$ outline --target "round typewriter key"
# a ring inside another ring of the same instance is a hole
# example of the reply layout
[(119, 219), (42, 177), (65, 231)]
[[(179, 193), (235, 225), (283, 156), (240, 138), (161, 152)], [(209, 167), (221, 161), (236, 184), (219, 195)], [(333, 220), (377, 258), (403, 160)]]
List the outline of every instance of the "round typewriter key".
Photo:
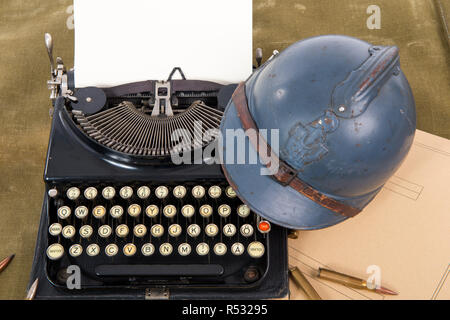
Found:
[(140, 215), (141, 211), (141, 206), (137, 204), (133, 204), (129, 206), (127, 210), (129, 215), (133, 217), (138, 217)]
[(177, 237), (181, 234), (182, 230), (181, 226), (178, 224), (173, 224), (169, 226), (168, 231), (169, 235), (173, 237)]
[(83, 251), (83, 250), (82, 246), (78, 244), (73, 244), (69, 249), (69, 254), (73, 257), (78, 257)]
[(194, 187), (193, 186), (192, 192), (192, 196), (198, 199), (203, 198), (205, 194), (205, 190), (203, 186), (198, 185)]
[(60, 219), (67, 219), (71, 214), (71, 209), (67, 206), (62, 206), (57, 210), (57, 214)]
[(233, 255), (242, 255), (242, 254), (245, 250), (244, 245), (242, 243), (236, 242), (231, 247), (231, 251)]
[(225, 191), (225, 194), (228, 195), (226, 196), (230, 198), (234, 198), (236, 197), (236, 193), (232, 187), (230, 186), (228, 186)]
[(106, 208), (100, 205), (95, 207), (94, 206), (92, 213), (94, 217), (98, 219), (101, 219), (105, 216), (106, 212)]
[(219, 186), (213, 185), (215, 186), (212, 186), (208, 189), (208, 193), (210, 197), (215, 199), (220, 197), (222, 192), (221, 188)]
[(252, 226), (249, 224), (243, 224), (240, 229), (240, 233), (245, 237), (249, 237), (253, 235), (254, 230)]
[(91, 256), (96, 256), (100, 253), (100, 249), (99, 245), (95, 244), (91, 244), (87, 246), (86, 251), (87, 255), (93, 257)]
[(155, 194), (159, 199), (163, 199), (167, 197), (169, 193), (169, 191), (167, 187), (165, 186), (160, 186), (155, 189)]
[(123, 249), (123, 252), (125, 256), (134, 256), (137, 250), (135, 245), (131, 243), (129, 243), (125, 245)]
[(147, 234), (147, 230), (146, 226), (142, 224), (137, 224), (133, 229), (133, 233), (136, 237), (140, 238), (145, 236)]
[(270, 232), (271, 228), (271, 226), (270, 222), (266, 221), (261, 221), (261, 223), (260, 221), (258, 225), (258, 229), (262, 234)]
[(84, 192), (84, 197), (89, 200), (91, 200), (95, 199), (98, 193), (96, 188), (94, 187), (88, 187)]
[(233, 224), (226, 224), (223, 228), (223, 232), (225, 236), (230, 237), (234, 236), (236, 233), (236, 226)]
[(185, 197), (185, 196), (187, 192), (186, 188), (184, 186), (178, 185), (180, 186), (176, 186), (173, 190), (173, 194), (175, 197), (180, 199)]
[(118, 237), (125, 238), (129, 233), (129, 229), (127, 225), (125, 224), (121, 224), (116, 227), (115, 232)]
[(117, 254), (119, 250), (118, 246), (115, 244), (108, 244), (105, 248), (105, 254), (110, 257), (117, 255)]
[(103, 238), (105, 238), (109, 237), (112, 233), (112, 228), (108, 225), (103, 225), (99, 227), (98, 232), (99, 236)]
[(216, 224), (208, 224), (205, 228), (205, 232), (209, 237), (213, 237), (217, 235), (219, 231), (219, 229)]
[(191, 246), (187, 243), (183, 243), (178, 246), (178, 253), (182, 256), (188, 256), (191, 252)]
[(192, 224), (187, 227), (187, 232), (190, 237), (196, 237), (200, 234), (201, 230), (200, 226), (196, 224)]
[(116, 205), (110, 208), (110, 214), (114, 219), (118, 219), (118, 218), (122, 217), (124, 211), (122, 207), (120, 205)]
[(137, 193), (138, 197), (141, 199), (147, 199), (150, 195), (151, 192), (149, 187), (146, 186), (142, 186), (138, 188)]
[(133, 189), (132, 188), (128, 186), (125, 186), (121, 188), (119, 192), (120, 196), (124, 199), (128, 199), (132, 197), (133, 193)]
[(228, 217), (231, 213), (231, 208), (230, 206), (226, 204), (223, 204), (219, 206), (218, 211), (219, 215), (224, 218)]
[(60, 235), (62, 231), (62, 227), (61, 224), (57, 223), (53, 223), (53, 224), (49, 226), (49, 231), (50, 235), (55, 236), (56, 236)]
[(196, 247), (196, 251), (198, 255), (203, 256), (208, 254), (209, 252), (209, 246), (208, 244), (203, 242), (204, 243), (199, 243)]
[(75, 209), (74, 213), (77, 218), (82, 219), (86, 218), (88, 214), (89, 211), (87, 207), (85, 206), (80, 206), (76, 208)]
[(161, 255), (166, 256), (170, 255), (172, 253), (173, 249), (172, 245), (169, 243), (164, 243), (159, 247), (159, 251)]
[(72, 187), (68, 189), (66, 193), (68, 199), (69, 198), (71, 200), (77, 200), (80, 195), (80, 190), (76, 187)]
[(64, 249), (62, 245), (58, 243), (54, 243), (56, 244), (52, 244), (47, 248), (46, 253), (49, 259), (53, 260), (57, 260), (61, 258), (62, 257), (64, 253)]
[(62, 229), (62, 234), (64, 237), (65, 238), (69, 239), (73, 238), (76, 232), (75, 228), (69, 224)]
[(154, 205), (148, 205), (146, 209), (146, 215), (151, 218), (155, 218), (159, 213), (159, 209), (158, 206)]
[(176, 215), (177, 211), (176, 207), (173, 205), (168, 205), (163, 208), (163, 214), (168, 218), (172, 218)]
[(213, 208), (209, 205), (202, 205), (199, 209), (199, 211), (200, 215), (204, 218), (206, 218), (211, 216), (213, 212)]
[(255, 242), (252, 242), (248, 245), (247, 250), (248, 254), (253, 258), (259, 258), (263, 256), (265, 251), (265, 247), (264, 246), (261, 242), (257, 241), (253, 241)]
[(151, 256), (155, 252), (155, 248), (153, 244), (149, 243), (147, 243), (142, 246), (141, 251), (144, 256)]
[(244, 204), (243, 204), (238, 207), (237, 212), (240, 217), (245, 218), (249, 216), (250, 214), (250, 210), (248, 206)]
[(189, 218), (193, 216), (195, 212), (195, 208), (191, 205), (184, 205), (181, 210), (182, 215), (187, 218)]
[(227, 248), (225, 244), (223, 243), (216, 243), (213, 248), (214, 253), (219, 256), (226, 254), (227, 250)]
[(151, 232), (152, 236), (157, 238), (161, 237), (164, 233), (164, 228), (163, 226), (159, 224), (156, 224), (151, 227)]
[(81, 237), (86, 239), (90, 238), (93, 233), (93, 228), (89, 225), (84, 225), (79, 229), (79, 233)]
[(113, 187), (109, 186), (107, 187), (105, 187), (102, 191), (102, 195), (104, 199), (109, 200), (113, 198), (114, 198), (115, 194), (115, 189)]

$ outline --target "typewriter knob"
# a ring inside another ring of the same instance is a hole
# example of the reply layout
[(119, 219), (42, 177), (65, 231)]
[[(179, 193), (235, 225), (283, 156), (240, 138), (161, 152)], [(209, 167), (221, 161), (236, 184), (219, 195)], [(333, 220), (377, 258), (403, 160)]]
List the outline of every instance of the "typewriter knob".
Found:
[(221, 188), (218, 186), (214, 185), (209, 188), (208, 193), (210, 197), (216, 199), (220, 197), (222, 192)]
[(264, 246), (261, 242), (257, 241), (253, 241), (248, 245), (247, 250), (248, 254), (253, 258), (259, 258), (263, 256), (265, 251), (265, 247)]
[(176, 186), (173, 190), (173, 195), (177, 198), (179, 199), (184, 198), (185, 194), (186, 196), (187, 191), (185, 187), (180, 185), (181, 186)]
[(196, 247), (196, 251), (198, 255), (203, 256), (207, 255), (209, 252), (209, 245), (207, 243), (203, 242), (201, 243), (199, 243)]
[(88, 187), (84, 192), (84, 197), (89, 200), (92, 200), (96, 198), (97, 194), (98, 193), (96, 188), (94, 187)]
[(134, 256), (137, 250), (136, 246), (132, 243), (129, 243), (124, 246), (123, 251), (124, 255), (129, 257), (130, 256)]
[(102, 190), (102, 195), (104, 199), (109, 200), (113, 198), (114, 198), (115, 194), (115, 189), (109, 185)]
[(216, 255), (221, 256), (225, 255), (227, 251), (227, 247), (224, 243), (220, 243), (220, 242), (215, 244), (213, 250)]
[(199, 210), (200, 215), (204, 218), (207, 218), (211, 216), (213, 212), (213, 208), (210, 205), (206, 204), (204, 205), (202, 205)]
[(49, 259), (53, 260), (57, 260), (61, 258), (63, 256), (64, 252), (64, 248), (61, 244), (57, 243), (53, 243), (55, 244), (51, 244), (47, 249), (46, 253)]
[(142, 186), (138, 188), (137, 193), (137, 194), (140, 199), (147, 199), (150, 195), (151, 192), (149, 187), (147, 186)]
[(69, 252), (70, 256), (75, 257), (77, 257), (81, 255), (83, 251), (83, 247), (79, 244), (74, 244), (69, 248)]
[(55, 188), (51, 188), (53, 189), (49, 189), (48, 192), (48, 196), (52, 198), (55, 198), (58, 194), (58, 190)]
[(225, 192), (227, 196), (227, 197), (231, 198), (235, 198), (237, 196), (235, 191), (234, 190), (231, 186), (228, 186), (225, 191)]
[(239, 206), (237, 210), (238, 215), (242, 218), (245, 218), (249, 216), (250, 214), (250, 210), (248, 206), (244, 204), (243, 204)]
[(188, 256), (191, 252), (191, 246), (187, 243), (183, 243), (179, 245), (178, 249), (178, 253), (182, 256)]
[(237, 242), (232, 245), (231, 250), (232, 254), (238, 256), (243, 254), (245, 250), (243, 243)]
[(163, 199), (167, 197), (169, 193), (169, 191), (167, 187), (165, 186), (160, 186), (155, 189), (155, 194), (159, 199)]
[(162, 243), (159, 249), (161, 255), (166, 256), (170, 255), (172, 253), (173, 249), (172, 245), (169, 243)]
[(129, 229), (127, 225), (126, 224), (122, 224), (118, 226), (117, 226), (115, 231), (117, 236), (123, 238), (125, 238), (129, 233)]
[(98, 112), (105, 106), (106, 100), (106, 95), (102, 89), (95, 87), (89, 87), (77, 89), (74, 95), (77, 101), (72, 101), (71, 105), (74, 110), (82, 111), (85, 116), (89, 116)]
[(62, 228), (61, 224), (57, 223), (52, 223), (54, 224), (50, 225), (49, 230), (50, 235), (54, 236), (58, 236), (62, 232)]
[(71, 200), (76, 200), (80, 196), (80, 192), (79, 188), (75, 187), (72, 187), (68, 189), (66, 193), (68, 199), (69, 198)]
[(124, 199), (130, 199), (133, 194), (133, 190), (132, 188), (128, 186), (125, 186), (121, 188), (119, 192), (120, 196)]
[(79, 233), (82, 238), (89, 239), (93, 233), (93, 228), (89, 225), (84, 225), (79, 229)]
[(91, 244), (87, 246), (86, 251), (87, 255), (93, 257), (93, 256), (97, 256), (100, 252), (100, 248), (98, 244)]
[(192, 193), (193, 197), (198, 199), (202, 198), (205, 194), (205, 190), (203, 186), (198, 185), (194, 187), (193, 186)]
[(155, 252), (155, 248), (153, 244), (149, 243), (147, 243), (142, 246), (141, 251), (144, 256), (151, 256)]

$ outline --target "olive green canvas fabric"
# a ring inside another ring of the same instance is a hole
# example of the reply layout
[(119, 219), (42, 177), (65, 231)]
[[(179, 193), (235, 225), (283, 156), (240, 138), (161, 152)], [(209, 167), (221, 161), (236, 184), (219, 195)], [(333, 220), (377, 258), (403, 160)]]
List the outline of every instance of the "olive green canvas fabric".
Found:
[[(62, 57), (67, 67), (73, 66), (74, 39), (72, 0), (1, 0), (0, 6), (0, 259), (16, 252), (16, 257), (7, 269), (0, 274), (0, 299), (22, 299), (25, 294), (31, 268), (44, 191), (43, 174), (51, 120), (49, 113), (50, 104), (46, 81), (49, 77), (49, 62), (43, 41), (45, 31), (53, 34), (55, 54)], [(325, 34), (343, 34), (360, 38), (377, 45), (397, 45), (400, 50), (402, 68), (409, 80), (416, 100), (418, 128), (450, 139), (450, 76), (449, 63), (450, 51), (448, 39), (441, 14), (449, 20), (450, 0), (254, 0), (254, 48), (262, 47), (265, 60), (275, 49), (280, 51), (296, 41), (308, 37)], [(375, 19), (367, 10), (370, 5), (377, 5), (380, 9), (381, 22)], [(150, 32), (147, 41), (159, 41)], [(186, 14), (186, 24), (192, 18), (196, 14)], [(118, 43), (119, 48), (127, 47), (128, 43)], [(369, 29), (367, 23), (368, 18), (371, 25), (379, 28)]]

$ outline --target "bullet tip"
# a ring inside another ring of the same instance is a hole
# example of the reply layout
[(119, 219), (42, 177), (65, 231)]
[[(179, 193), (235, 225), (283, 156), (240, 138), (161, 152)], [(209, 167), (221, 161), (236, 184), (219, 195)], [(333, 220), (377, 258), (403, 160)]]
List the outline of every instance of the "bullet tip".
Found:
[(383, 294), (392, 295), (398, 295), (398, 293), (392, 290), (388, 289), (384, 287), (379, 287), (381, 288), (376, 289), (376, 292)]

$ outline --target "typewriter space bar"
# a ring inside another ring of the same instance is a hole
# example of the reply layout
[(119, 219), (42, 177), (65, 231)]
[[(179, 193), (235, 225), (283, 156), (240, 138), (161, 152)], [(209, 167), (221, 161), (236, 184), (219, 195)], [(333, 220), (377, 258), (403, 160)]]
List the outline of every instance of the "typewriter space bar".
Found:
[(224, 271), (223, 266), (216, 264), (185, 264), (181, 265), (177, 264), (169, 265), (163, 265), (98, 265), (95, 269), (96, 275), (102, 277), (130, 277), (134, 276), (138, 277), (163, 276), (203, 277), (208, 276), (218, 276), (222, 275)]

